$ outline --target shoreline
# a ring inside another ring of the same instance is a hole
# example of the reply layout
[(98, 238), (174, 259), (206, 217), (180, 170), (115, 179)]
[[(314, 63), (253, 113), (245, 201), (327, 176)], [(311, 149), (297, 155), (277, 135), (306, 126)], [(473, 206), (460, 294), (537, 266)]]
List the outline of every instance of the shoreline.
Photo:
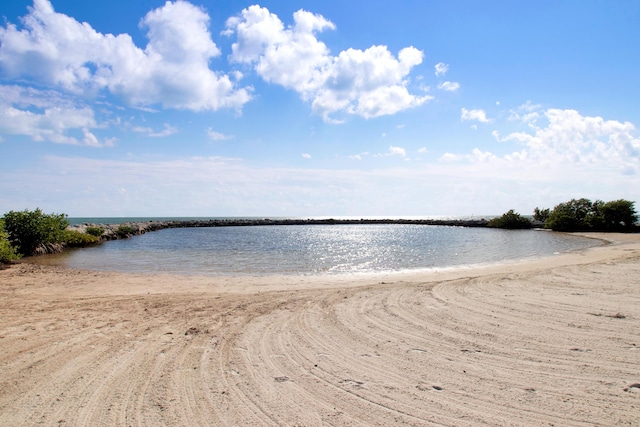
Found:
[[(95, 256), (103, 251), (88, 252), (87, 258), (83, 259), (84, 248), (69, 248), (59, 254), (49, 254), (43, 257), (34, 257), (26, 258), (22, 261), (46, 265), (63, 265), (100, 271), (107, 271), (137, 273), (146, 273), (155, 262), (156, 268), (150, 274), (201, 275), (239, 277), (279, 275), (298, 277), (318, 275), (329, 276), (345, 274), (352, 275), (381, 273), (385, 274), (422, 273), (463, 268), (467, 269), (491, 265), (517, 262), (521, 260), (542, 258), (578, 248), (601, 244), (606, 239), (597, 239), (597, 243), (590, 243), (585, 234), (575, 233), (563, 233), (542, 229), (524, 230), (495, 230), (496, 233), (509, 233), (505, 236), (518, 236), (518, 233), (530, 233), (523, 244), (518, 244), (514, 237), (503, 237), (509, 244), (494, 247), (488, 242), (480, 242), (488, 248), (477, 252), (462, 250), (463, 254), (459, 258), (458, 249), (433, 255), (430, 251), (434, 244), (423, 244), (420, 249), (427, 248), (416, 256), (409, 254), (412, 261), (404, 263), (402, 255), (396, 255), (396, 261), (386, 264), (378, 259), (373, 267), (358, 265), (350, 269), (344, 256), (338, 262), (345, 262), (335, 269), (330, 262), (314, 263), (312, 259), (325, 259), (325, 252), (321, 249), (306, 257), (314, 257), (306, 264), (295, 263), (295, 255), (293, 265), (287, 268), (278, 269), (263, 265), (252, 272), (250, 268), (235, 267), (252, 264), (241, 258), (236, 265), (233, 258), (211, 258), (220, 260), (229, 259), (228, 263), (223, 262), (210, 264), (192, 263), (188, 257), (181, 259), (160, 253), (158, 258), (154, 257), (153, 252), (145, 252), (146, 244), (140, 243), (132, 247), (141, 253), (138, 264), (108, 252), (105, 256)], [(227, 225), (210, 225), (202, 226), (199, 221), (187, 226), (183, 223), (149, 222), (114, 224), (104, 229), (103, 243), (112, 240), (125, 239), (134, 235), (142, 235), (148, 232), (176, 228), (203, 228), (234, 227), (237, 221), (220, 220)], [(487, 236), (493, 231), (477, 229), (487, 227), (445, 226), (429, 224), (422, 220), (348, 220), (335, 225), (337, 228), (342, 224), (411, 224), (417, 235), (421, 235), (422, 231), (431, 229), (445, 233), (454, 234), (453, 241), (460, 240), (459, 233), (466, 229), (473, 229), (471, 236)], [(78, 231), (85, 232), (86, 227), (97, 227), (96, 224), (83, 223), (74, 227)], [(261, 228), (252, 220), (240, 220), (248, 227)], [(282, 223), (272, 224), (271, 220), (263, 220), (276, 227), (280, 225), (286, 226), (292, 223), (289, 219)], [(304, 230), (312, 230), (313, 226), (306, 220), (299, 222), (295, 220), (296, 224), (310, 226)], [(326, 222), (333, 220), (313, 220), (314, 224), (331, 226)], [(180, 239), (174, 236), (169, 241), (174, 243), (174, 248), (183, 248), (175, 245)], [(130, 233), (126, 234), (118, 232), (120, 227), (126, 227)], [(358, 252), (358, 248), (352, 248), (348, 250)], [(499, 250), (503, 247), (509, 247), (509, 250)], [(242, 233), (241, 228), (233, 232)], [(120, 268), (129, 264), (131, 268)], [(323, 246), (314, 244), (315, 249)], [(153, 248), (159, 247), (154, 241)], [(537, 246), (539, 240), (543, 241), (541, 245)], [(433, 230), (424, 233), (436, 233)], [(472, 254), (465, 257), (463, 253)], [(206, 224), (212, 223), (207, 219)]]
[[(45, 276), (51, 273), (57, 275), (88, 276), (125, 282), (127, 286), (110, 287), (106, 289), (96, 289), (93, 283), (84, 287), (78, 286), (73, 290), (88, 295), (98, 295), (103, 291), (107, 295), (134, 295), (139, 292), (150, 294), (158, 293), (162, 294), (188, 292), (247, 294), (262, 292), (276, 292), (300, 289), (307, 290), (316, 288), (321, 289), (350, 288), (399, 282), (416, 283), (435, 283), (466, 278), (473, 278), (509, 272), (518, 273), (527, 273), (543, 269), (573, 266), (616, 259), (625, 253), (627, 245), (636, 246), (640, 254), (640, 234), (581, 232), (569, 233), (597, 241), (601, 243), (590, 247), (553, 254), (479, 264), (470, 264), (409, 270), (324, 274), (320, 273), (298, 274), (265, 274), (227, 275), (188, 274), (160, 272), (141, 273), (109, 270), (96, 270), (70, 267), (48, 262), (48, 258), (55, 258), (58, 254), (30, 257), (16, 261), (13, 265), (26, 265), (24, 274), (29, 274), (32, 270), (43, 272)], [(138, 284), (144, 284), (142, 290), (138, 289)], [(159, 278), (163, 279), (152, 285)]]
[(635, 425), (640, 413), (640, 345), (637, 334), (640, 323), (640, 234), (586, 233), (586, 237), (608, 240), (610, 244), (540, 259), (450, 271), (355, 276), (227, 277), (152, 275), (88, 271), (21, 263), (0, 272), (0, 423), (8, 425), (56, 424), (83, 425), (464, 425)]

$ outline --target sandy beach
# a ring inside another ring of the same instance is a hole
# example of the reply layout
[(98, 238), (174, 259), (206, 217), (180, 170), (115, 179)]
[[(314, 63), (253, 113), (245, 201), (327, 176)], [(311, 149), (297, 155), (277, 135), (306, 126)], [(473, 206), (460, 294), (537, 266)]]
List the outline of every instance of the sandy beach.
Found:
[(404, 426), (637, 426), (640, 422), (640, 234), (589, 235), (608, 240), (610, 244), (578, 252), (510, 264), (434, 272), (358, 276), (210, 277), (123, 274), (75, 270), (23, 262), (0, 272), (0, 425), (93, 426), (322, 426)]

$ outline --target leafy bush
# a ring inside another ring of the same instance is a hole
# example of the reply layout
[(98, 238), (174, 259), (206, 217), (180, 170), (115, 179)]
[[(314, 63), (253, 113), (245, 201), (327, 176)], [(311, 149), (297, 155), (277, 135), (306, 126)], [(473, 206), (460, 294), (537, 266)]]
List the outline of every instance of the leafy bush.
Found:
[(601, 230), (612, 231), (626, 231), (632, 229), (634, 225), (639, 219), (634, 207), (634, 202), (620, 199), (608, 202), (596, 201), (593, 205), (593, 215), (591, 219), (591, 224), (593, 228)]
[(550, 228), (556, 231), (570, 231), (587, 230), (590, 228), (586, 219), (592, 211), (592, 204), (590, 200), (582, 198), (580, 199), (573, 199), (565, 203), (561, 203), (554, 207), (545, 223), (545, 227)]
[(105, 230), (104, 228), (95, 226), (87, 226), (85, 230), (86, 233), (92, 236), (98, 237), (98, 238), (102, 236), (104, 234)]
[(634, 225), (639, 219), (634, 207), (634, 202), (621, 199), (609, 202), (605, 202), (598, 200), (592, 203), (589, 199), (581, 199), (572, 199), (571, 201), (557, 205), (549, 215), (548, 219), (545, 223), (545, 227), (550, 228), (556, 231), (629, 231), (633, 229)]
[(533, 220), (544, 223), (548, 218), (550, 214), (550, 209), (539, 209), (537, 206), (534, 210)]
[(116, 233), (120, 238), (125, 238), (130, 236), (134, 234), (135, 230), (132, 226), (122, 224), (124, 225), (121, 225), (117, 228)]
[(487, 225), (492, 228), (515, 229), (527, 229), (532, 227), (531, 221), (517, 213), (512, 209), (505, 213), (500, 217), (494, 218), (489, 221)]
[(4, 221), (0, 219), (0, 264), (5, 264), (10, 262), (19, 258), (19, 256), (16, 252), (14, 247), (10, 243), (8, 239), (8, 234), (5, 230), (4, 225)]
[(12, 246), (14, 246), (20, 255), (29, 256), (35, 253), (38, 248), (42, 246), (48, 246), (61, 243), (63, 240), (63, 232), (69, 225), (65, 214), (45, 214), (39, 209), (32, 211), (27, 210), (19, 212), (11, 211), (4, 215), (5, 229), (8, 234), (8, 239)]
[(83, 233), (73, 230), (65, 230), (63, 233), (63, 242), (65, 246), (70, 247), (84, 247), (92, 245), (97, 243), (100, 241), (99, 237), (89, 234)]

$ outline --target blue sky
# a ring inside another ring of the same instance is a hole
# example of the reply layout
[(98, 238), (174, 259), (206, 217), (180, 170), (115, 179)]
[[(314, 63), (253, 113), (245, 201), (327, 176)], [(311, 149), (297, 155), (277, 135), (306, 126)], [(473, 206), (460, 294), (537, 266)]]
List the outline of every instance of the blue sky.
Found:
[(639, 200), (640, 177), (640, 1), (297, 1), (139, 1), (11, 0), (0, 5), (0, 212), (37, 208), (79, 216), (410, 216), (499, 214), (513, 208), (524, 214), (577, 197)]

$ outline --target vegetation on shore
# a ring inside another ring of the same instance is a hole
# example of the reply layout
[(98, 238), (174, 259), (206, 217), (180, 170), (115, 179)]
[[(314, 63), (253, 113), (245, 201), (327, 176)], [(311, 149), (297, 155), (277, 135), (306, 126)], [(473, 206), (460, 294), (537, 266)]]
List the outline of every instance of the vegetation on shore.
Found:
[(507, 212), (500, 217), (494, 218), (488, 221), (487, 226), (492, 228), (515, 229), (527, 229), (533, 227), (533, 223), (528, 218), (524, 217), (517, 213), (512, 209)]
[(83, 247), (100, 242), (99, 237), (68, 229), (69, 223), (65, 214), (45, 214), (39, 209), (34, 210), (12, 211), (5, 214), (0, 221), (0, 263), (7, 263), (21, 257), (54, 253), (62, 251), (66, 247)]
[(535, 226), (541, 226), (548, 229), (565, 232), (580, 231), (628, 232), (637, 230), (638, 215), (634, 206), (635, 202), (621, 199), (608, 202), (597, 200), (593, 202), (588, 199), (581, 198), (558, 204), (552, 210), (536, 208), (534, 210), (533, 221), (511, 210), (499, 217), (489, 221), (487, 226), (496, 228), (515, 229), (531, 228)]
[(9, 234), (6, 232), (3, 219), (0, 219), (0, 264), (5, 264), (15, 260), (19, 258), (19, 256), (14, 248), (9, 241)]
[[(115, 238), (126, 238), (133, 235), (168, 227), (203, 226), (218, 226), (224, 224), (189, 224), (178, 221), (166, 224), (154, 223), (143, 225), (122, 224), (114, 228), (107, 226), (108, 230), (98, 226), (87, 226), (77, 230), (70, 229), (66, 214), (45, 214), (39, 208), (32, 211), (10, 211), (0, 218), (0, 264), (5, 264), (24, 256), (29, 256), (60, 252), (66, 247), (84, 247)], [(638, 231), (638, 215), (634, 206), (635, 202), (621, 199), (608, 202), (597, 200), (592, 203), (589, 199), (581, 198), (556, 205), (552, 210), (535, 208), (532, 219), (523, 216), (512, 209), (501, 216), (487, 221), (468, 221), (468, 226), (483, 226), (507, 229), (525, 229), (535, 227), (542, 227), (557, 231), (600, 231), (623, 232)], [(271, 224), (276, 225), (280, 223), (264, 220), (260, 225)], [(327, 220), (323, 223), (335, 224), (340, 222), (335, 220)], [(431, 220), (418, 223), (432, 224)], [(251, 225), (255, 222), (250, 222), (242, 225)]]
[(622, 199), (608, 202), (597, 200), (594, 203), (587, 199), (573, 199), (568, 202), (559, 204), (550, 213), (544, 224), (549, 228), (558, 231), (631, 231), (638, 220), (638, 216), (635, 210), (633, 202)]
[(8, 234), (9, 243), (13, 246), (18, 254), (22, 256), (30, 256), (36, 254), (56, 252), (60, 249), (63, 241), (64, 232), (69, 224), (64, 214), (45, 214), (39, 209), (31, 211), (27, 210), (21, 211), (10, 211), (3, 216), (5, 229)]

